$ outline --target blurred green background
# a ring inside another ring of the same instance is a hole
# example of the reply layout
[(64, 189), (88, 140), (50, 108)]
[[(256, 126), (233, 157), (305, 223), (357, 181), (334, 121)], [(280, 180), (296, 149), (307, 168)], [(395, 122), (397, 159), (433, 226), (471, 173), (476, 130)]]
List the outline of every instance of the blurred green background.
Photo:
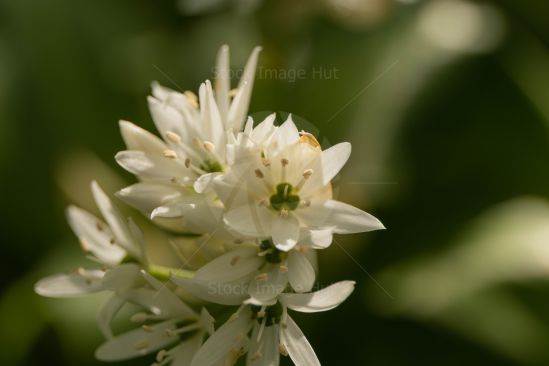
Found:
[[(327, 142), (349, 141), (354, 145), (351, 159), (336, 183), (338, 198), (374, 213), (389, 230), (337, 238), (333, 246), (319, 255), (321, 285), (348, 278), (358, 281), (357, 290), (345, 304), (331, 312), (296, 317), (324, 365), (549, 365), (549, 2), (534, 0), (465, 1), (363, 0), (163, 0), (79, 0), (0, 0), (0, 151), (2, 212), (1, 231), (0, 365), (96, 365), (92, 351), (102, 340), (93, 319), (101, 296), (81, 299), (44, 299), (33, 293), (32, 284), (43, 275), (71, 269), (85, 261), (64, 219), (64, 208), (70, 201), (93, 210), (87, 185), (96, 177), (111, 193), (134, 179), (115, 166), (113, 155), (123, 148), (116, 121), (125, 118), (153, 131), (145, 100), (152, 79), (175, 89), (196, 90), (200, 82), (213, 76), (214, 54), (222, 43), (230, 44), (232, 67), (241, 68), (254, 45), (263, 46), (250, 112), (272, 110), (293, 112), (313, 125)], [(151, 359), (122, 364), (151, 364)]]

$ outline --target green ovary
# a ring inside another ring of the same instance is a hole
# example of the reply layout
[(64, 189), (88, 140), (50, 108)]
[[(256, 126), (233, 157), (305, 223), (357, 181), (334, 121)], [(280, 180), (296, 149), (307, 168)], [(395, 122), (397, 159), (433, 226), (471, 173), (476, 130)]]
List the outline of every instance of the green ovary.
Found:
[(288, 183), (284, 182), (277, 185), (276, 191), (270, 198), (270, 203), (272, 208), (280, 212), (282, 209), (291, 210), (295, 210), (299, 206), (300, 200), (299, 196), (293, 193), (294, 189), (292, 185)]
[(224, 171), (221, 165), (218, 161), (209, 159), (203, 162), (200, 166), (201, 169), (208, 173), (220, 172)]

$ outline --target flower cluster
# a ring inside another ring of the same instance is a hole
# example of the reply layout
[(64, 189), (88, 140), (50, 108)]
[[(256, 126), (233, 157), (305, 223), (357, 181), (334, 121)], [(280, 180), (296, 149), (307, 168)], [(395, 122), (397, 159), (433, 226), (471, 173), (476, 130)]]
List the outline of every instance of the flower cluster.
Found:
[[(97, 349), (96, 358), (115, 362), (156, 352), (156, 365), (188, 365), (195, 366), (232, 365), (246, 354), (246, 365), (278, 365), (280, 355), (288, 356), (299, 366), (319, 365), (319, 361), (307, 340), (289, 314), (289, 310), (308, 313), (330, 310), (342, 303), (354, 290), (354, 281), (343, 281), (313, 292), (317, 272), (316, 251), (330, 247), (333, 235), (382, 229), (383, 225), (374, 217), (355, 207), (333, 199), (331, 182), (350, 157), (350, 143), (341, 143), (323, 150), (314, 135), (298, 130), (291, 117), (276, 126), (274, 113), (257, 124), (247, 115), (260, 47), (252, 51), (236, 90), (230, 88), (229, 49), (223, 45), (218, 53), (215, 83), (203, 82), (197, 96), (190, 91), (179, 92), (154, 84), (148, 102), (159, 137), (127, 121), (120, 121), (121, 133), (127, 148), (116, 155), (116, 161), (140, 181), (117, 192), (118, 198), (145, 214), (153, 223), (174, 233), (174, 249), (181, 259), (181, 267), (160, 273), (147, 257), (145, 248), (150, 246), (133, 220), (123, 217), (97, 183), (93, 182), (91, 188), (103, 220), (74, 205), (67, 209), (68, 220), (88, 257), (99, 266), (43, 278), (34, 287), (39, 294), (52, 297), (64, 297), (103, 291), (112, 294), (98, 312), (98, 324), (107, 341)], [(129, 319), (139, 326), (128, 332), (116, 335), (112, 328), (112, 320), (127, 302), (143, 308)], [(197, 265), (193, 258), (202, 254), (208, 259)], [(213, 254), (209, 249), (214, 245), (222, 250)], [(214, 328), (214, 318), (223, 324)]]

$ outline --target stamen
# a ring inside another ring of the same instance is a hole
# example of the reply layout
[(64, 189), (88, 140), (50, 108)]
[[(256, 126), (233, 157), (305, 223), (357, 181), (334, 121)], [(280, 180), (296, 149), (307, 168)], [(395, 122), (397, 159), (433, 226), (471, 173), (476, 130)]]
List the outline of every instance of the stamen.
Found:
[(191, 164), (191, 162), (190, 158), (186, 158), (184, 163), (186, 168), (189, 168)]
[(190, 91), (185, 91), (184, 94), (192, 107), (196, 108), (195, 109), (199, 107), (198, 100), (198, 98), (194, 92)]
[(289, 164), (289, 160), (285, 158), (282, 158), (281, 161), (282, 166), (284, 167), (288, 165)]
[(164, 349), (163, 349), (159, 351), (156, 356), (156, 360), (157, 362), (161, 362), (165, 359), (168, 354), (168, 352)]
[(280, 217), (283, 218), (287, 218), (289, 214), (289, 212), (286, 208), (282, 208), (280, 211)]
[(209, 141), (204, 141), (203, 146), (205, 150), (211, 153), (212, 152), (215, 150), (215, 147), (213, 143)]
[(262, 273), (258, 275), (255, 278), (256, 282), (260, 282), (265, 281), (268, 279), (268, 273)]
[(267, 319), (267, 317), (264, 317), (259, 330), (257, 337), (257, 342), (259, 342), (262, 338), (263, 333), (266, 325)]
[(309, 200), (304, 200), (300, 202), (301, 206), (304, 207), (309, 207), (311, 205), (311, 201)]
[(300, 190), (308, 179), (309, 179), (314, 172), (313, 169), (305, 169), (302, 175), (303, 177), (299, 182), (296, 187), (296, 190)]
[(181, 142), (181, 138), (178, 134), (171, 131), (167, 131), (165, 134), (166, 139), (170, 142), (176, 145), (180, 144)]
[(230, 90), (228, 94), (229, 97), (233, 98), (237, 95), (238, 91), (238, 88), (234, 88)]
[(193, 323), (191, 324), (177, 329), (173, 329), (167, 328), (165, 331), (166, 335), (172, 337), (177, 335), (180, 334), (195, 330), (201, 327), (202, 326), (198, 323)]
[(148, 342), (144, 340), (140, 341), (139, 341), (134, 344), (134, 348), (137, 350), (142, 350), (147, 348), (148, 346)]
[(164, 156), (165, 157), (171, 159), (176, 159), (177, 157), (177, 153), (173, 150), (168, 150), (164, 150), (163, 154)]
[(232, 266), (236, 265), (240, 258), (240, 256), (236, 255), (238, 256), (233, 257), (230, 262), (231, 267)]
[(288, 352), (286, 348), (283, 344), (279, 344), (279, 345), (278, 349), (280, 354), (284, 356), (288, 356)]
[(142, 329), (146, 332), (150, 333), (154, 331), (154, 327), (153, 329), (151, 326), (144, 324), (143, 326), (142, 324)]
[(286, 273), (290, 270), (289, 269), (286, 265), (281, 265), (279, 268), (279, 272), (282, 273)]
[(255, 169), (254, 172), (256, 177), (262, 179), (260, 178), (264, 178), (264, 175), (260, 169)]
[(263, 305), (259, 311), (258, 310), (257, 317), (260, 318), (264, 318), (266, 315), (266, 305)]
[(262, 163), (265, 167), (269, 167), (271, 164), (270, 160), (269, 160), (265, 158), (262, 159)]
[(306, 179), (308, 179), (313, 173), (314, 172), (313, 169), (306, 169), (303, 173), (303, 177)]
[(134, 314), (130, 317), (130, 321), (137, 323), (141, 323), (145, 322), (148, 318), (148, 314), (141, 312)]

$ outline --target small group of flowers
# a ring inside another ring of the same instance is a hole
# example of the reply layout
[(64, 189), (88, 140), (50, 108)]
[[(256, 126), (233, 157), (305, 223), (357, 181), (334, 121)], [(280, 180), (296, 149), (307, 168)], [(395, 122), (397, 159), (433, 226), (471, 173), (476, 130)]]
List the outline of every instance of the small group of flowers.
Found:
[[(190, 247), (197, 249), (182, 259), (182, 268), (162, 273), (147, 258), (145, 248), (155, 244), (146, 242), (138, 226), (130, 219), (123, 217), (97, 183), (93, 181), (91, 188), (103, 220), (74, 205), (67, 209), (68, 221), (89, 258), (98, 264), (98, 268), (77, 270), (44, 278), (36, 284), (35, 291), (48, 297), (65, 297), (104, 291), (112, 294), (98, 312), (98, 325), (107, 340), (96, 351), (96, 358), (106, 361), (124, 360), (157, 352), (155, 365), (194, 366), (233, 365), (246, 353), (246, 365), (278, 365), (280, 355), (289, 356), (297, 366), (320, 365), (312, 348), (287, 310), (309, 313), (333, 309), (345, 300), (354, 289), (354, 281), (343, 281), (313, 292), (316, 276), (316, 251), (330, 246), (333, 234), (354, 233), (382, 229), (383, 225), (374, 217), (355, 207), (332, 199), (331, 181), (349, 159), (351, 148), (350, 143), (341, 143), (324, 150), (312, 134), (298, 130), (291, 117), (277, 127), (274, 113), (257, 124), (247, 115), (260, 47), (252, 52), (236, 89), (230, 89), (229, 49), (222, 45), (217, 58), (217, 75), (214, 85), (207, 81), (200, 86), (198, 96), (191, 92), (179, 92), (154, 84), (148, 101), (151, 113), (161, 138), (127, 121), (120, 121), (120, 129), (127, 148), (116, 155), (116, 160), (123, 168), (136, 175), (140, 181), (116, 193), (121, 200), (142, 212), (158, 226), (180, 234), (185, 240), (173, 241), (179, 255)], [(129, 318), (138, 328), (115, 336), (111, 324), (114, 317), (126, 303), (136, 304), (143, 309)], [(191, 259), (214, 244), (223, 251), (198, 268), (191, 268)], [(224, 323), (216, 329), (214, 319)]]

